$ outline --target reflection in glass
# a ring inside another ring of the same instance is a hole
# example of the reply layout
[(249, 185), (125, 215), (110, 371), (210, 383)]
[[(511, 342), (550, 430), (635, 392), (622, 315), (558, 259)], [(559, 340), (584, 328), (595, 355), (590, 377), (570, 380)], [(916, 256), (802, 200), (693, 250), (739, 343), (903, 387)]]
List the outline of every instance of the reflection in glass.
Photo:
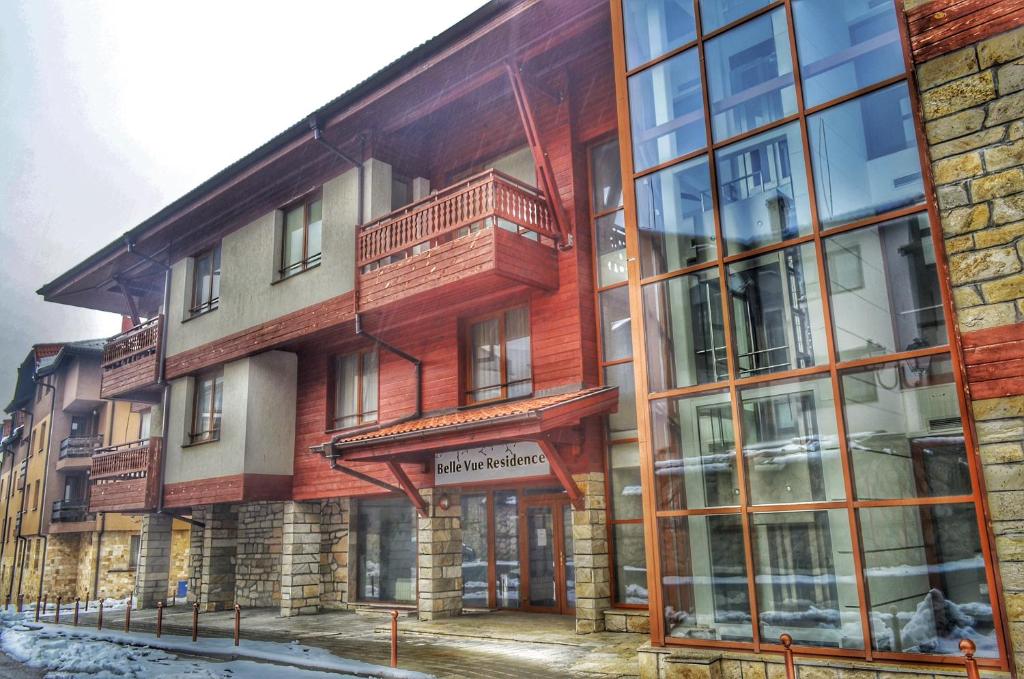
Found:
[(730, 265), (728, 283), (731, 301), (735, 358), (740, 377), (809, 367), (827, 362), (827, 353), (824, 323), (814, 246), (808, 244), (788, 248)]
[(786, 381), (745, 389), (740, 392), (742, 418), (743, 446), (751, 503), (758, 504), (830, 501), (845, 499), (844, 479), (838, 441), (831, 379), (827, 377)]
[(900, 83), (825, 110), (808, 118), (808, 130), (820, 221), (825, 228), (883, 213), (923, 201), (924, 196), (921, 169), (907, 85)]
[(705, 54), (714, 140), (720, 141), (762, 126), (797, 112), (792, 63), (784, 8), (780, 8), (739, 26), (706, 42)]
[(782, 633), (789, 633), (797, 644), (854, 649), (863, 649), (863, 639), (850, 536), (850, 522), (846, 510), (752, 513), (751, 522), (756, 587), (761, 638), (777, 640)]
[(616, 520), (637, 519), (642, 518), (641, 478), (638, 442), (613, 444), (610, 449), (609, 465), (612, 517)]
[(907, 360), (843, 372), (841, 376), (849, 451), (852, 458), (857, 499), (881, 499), (963, 495), (971, 494), (970, 474), (956, 387), (953, 377), (951, 359), (947, 356), (933, 356)]
[(554, 522), (562, 517), (553, 517), (553, 508), (549, 505), (526, 507), (528, 587), (527, 603), (531, 606), (544, 607), (553, 607), (558, 604), (556, 574), (556, 552), (554, 542)]
[(658, 510), (696, 509), (721, 506), (734, 506), (739, 504), (739, 485), (736, 468), (736, 458), (731, 407), (728, 391), (694, 396), (656, 400), (651, 403), (652, 437)]
[(728, 371), (720, 286), (716, 268), (649, 284), (643, 287), (643, 300), (647, 349), (649, 389), (653, 392), (728, 379)]
[(810, 108), (902, 73), (904, 65), (895, 10), (892, 1), (864, 0), (793, 0), (794, 19), (805, 105)]
[(628, 358), (632, 355), (631, 336), (631, 329), (629, 309), (628, 287), (622, 286), (599, 293), (601, 319), (603, 360), (610, 361)]
[(929, 222), (924, 213), (829, 237), (825, 242), (831, 304), (835, 327), (835, 339), (839, 359), (843, 361), (945, 344), (947, 340), (943, 307)]
[(697, 50), (693, 49), (675, 56), (629, 78), (630, 112), (635, 171), (641, 171), (704, 147), (707, 143)]
[(621, 174), (618, 139), (616, 138), (594, 148), (591, 153), (591, 179), (593, 186), (592, 202), (594, 213), (601, 213), (623, 205)]
[(811, 222), (806, 175), (799, 127), (797, 123), (792, 123), (724, 148), (716, 153), (717, 177), (723, 234), (730, 255), (810, 233)]
[(636, 438), (637, 434), (636, 405), (634, 371), (632, 362), (605, 367), (605, 385), (619, 387), (619, 402), (617, 412), (608, 415), (609, 436), (613, 439)]
[(598, 285), (602, 287), (627, 280), (625, 240), (625, 218), (622, 209), (600, 217), (596, 220), (596, 242), (598, 277)]
[(513, 492), (494, 492), (494, 516), (495, 534), (494, 538), (496, 589), (496, 603), (499, 608), (518, 608), (520, 604), (520, 593), (519, 589), (520, 579), (519, 552), (518, 512), (517, 495)]
[(969, 504), (910, 506), (863, 509), (859, 511), (873, 648), (882, 651), (951, 655), (959, 655), (958, 642), (965, 637), (975, 642), (979, 657), (998, 657), (998, 652), (993, 613), (974, 507)]
[(477, 608), (488, 608), (488, 600), (488, 506), (486, 493), (476, 495), (462, 495), (461, 502), (463, 601), (466, 607)]
[(620, 604), (646, 605), (648, 601), (647, 574), (643, 528), (643, 524), (613, 524), (613, 538), (616, 591), (616, 602)]
[(624, 0), (623, 5), (627, 68), (632, 69), (678, 47), (696, 39), (696, 28), (692, 0)]
[(417, 539), (415, 511), (407, 501), (394, 498), (375, 500), (358, 500), (357, 505), (357, 597), (363, 601), (401, 602), (414, 603), (416, 598)]
[(574, 540), (572, 526), (572, 510), (568, 504), (563, 504), (562, 509), (562, 525), (564, 565), (564, 572), (566, 591), (566, 605), (570, 608), (575, 608), (576, 604), (575, 559)]
[(683, 268), (711, 260), (716, 257), (712, 200), (707, 158), (699, 157), (636, 180), (637, 216), (639, 235), (641, 275), (645, 277)]
[(737, 641), (751, 641), (752, 629), (742, 526), (739, 515), (711, 515), (659, 519), (659, 537), (661, 548), (661, 567), (666, 635), (679, 638)]
[(723, 26), (739, 19), (768, 4), (772, 0), (729, 0), (724, 2), (720, 0), (700, 0), (701, 23), (705, 34), (709, 33)]

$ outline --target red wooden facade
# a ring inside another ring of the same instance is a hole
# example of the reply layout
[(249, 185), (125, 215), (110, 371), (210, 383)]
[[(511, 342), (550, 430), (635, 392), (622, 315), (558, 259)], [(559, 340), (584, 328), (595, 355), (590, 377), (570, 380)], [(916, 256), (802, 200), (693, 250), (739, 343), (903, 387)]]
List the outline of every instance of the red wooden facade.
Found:
[(932, 0), (907, 11), (907, 16), (911, 48), (915, 62), (920, 63), (980, 41), (1024, 24), (1024, 3), (1017, 0)]

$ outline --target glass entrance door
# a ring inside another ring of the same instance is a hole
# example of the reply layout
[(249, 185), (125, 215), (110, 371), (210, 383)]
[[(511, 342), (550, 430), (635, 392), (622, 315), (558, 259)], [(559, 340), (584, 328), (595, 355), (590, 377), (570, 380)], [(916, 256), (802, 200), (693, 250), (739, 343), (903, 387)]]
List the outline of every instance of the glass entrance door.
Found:
[(575, 590), (571, 525), (571, 514), (567, 502), (561, 498), (531, 498), (523, 501), (522, 522), (525, 529), (522, 539), (524, 546), (523, 553), (524, 597), (523, 608), (534, 610), (567, 614), (573, 612), (575, 605)]

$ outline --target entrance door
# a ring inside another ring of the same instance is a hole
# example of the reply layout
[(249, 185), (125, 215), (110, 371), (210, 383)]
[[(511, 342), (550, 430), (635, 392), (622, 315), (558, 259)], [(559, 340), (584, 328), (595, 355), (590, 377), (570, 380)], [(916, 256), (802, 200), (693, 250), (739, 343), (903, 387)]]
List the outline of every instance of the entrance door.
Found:
[(521, 523), (525, 529), (521, 537), (522, 544), (523, 608), (533, 610), (570, 614), (575, 609), (575, 590), (571, 522), (571, 513), (565, 498), (525, 498), (522, 506)]

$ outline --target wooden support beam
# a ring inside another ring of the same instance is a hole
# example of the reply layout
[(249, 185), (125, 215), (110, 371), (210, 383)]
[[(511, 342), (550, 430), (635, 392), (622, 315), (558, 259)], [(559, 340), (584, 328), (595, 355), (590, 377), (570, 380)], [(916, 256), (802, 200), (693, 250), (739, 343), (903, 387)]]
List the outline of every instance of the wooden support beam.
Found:
[(561, 246), (566, 247), (572, 245), (568, 219), (563, 206), (552, 166), (549, 158), (542, 145), (538, 128), (518, 65), (507, 61), (506, 69), (510, 82), (513, 95), (534, 160), (540, 187), (544, 194), (553, 217), (561, 235)]
[(141, 320), (139, 314), (136, 303), (128, 291), (126, 287), (120, 278), (116, 277), (114, 279), (125, 298), (128, 307), (129, 313), (133, 323), (133, 326), (137, 326), (141, 324)]
[(333, 458), (331, 458), (332, 469), (339, 471), (359, 480), (375, 485), (390, 492), (396, 492), (405, 493), (403, 489), (375, 478), (369, 475), (346, 466), (338, 462)]
[(398, 481), (402, 490), (408, 497), (422, 517), (427, 517), (429, 512), (427, 504), (399, 463), (390, 459), (386, 464), (388, 468)]
[(581, 511), (584, 507), (584, 500), (583, 495), (572, 476), (556, 445), (547, 439), (541, 439), (537, 442), (547, 458), (552, 471), (565, 489), (574, 508)]

